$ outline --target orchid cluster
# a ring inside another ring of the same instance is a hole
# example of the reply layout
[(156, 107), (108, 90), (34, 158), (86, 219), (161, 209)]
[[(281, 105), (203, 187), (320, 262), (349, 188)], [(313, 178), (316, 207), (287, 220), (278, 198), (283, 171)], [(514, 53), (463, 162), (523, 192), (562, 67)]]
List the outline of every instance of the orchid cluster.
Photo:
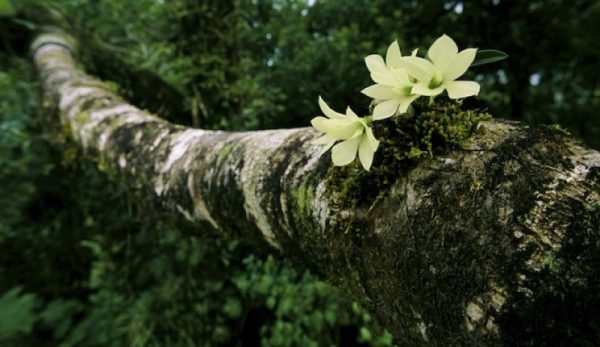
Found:
[(380, 143), (374, 136), (370, 123), (392, 117), (410, 114), (411, 103), (423, 96), (430, 98), (430, 102), (445, 91), (449, 99), (460, 99), (479, 94), (480, 87), (477, 82), (458, 80), (474, 62), (478, 49), (471, 48), (459, 51), (455, 42), (447, 35), (443, 35), (434, 42), (429, 49), (426, 58), (417, 57), (417, 49), (407, 56), (403, 56), (396, 40), (388, 47), (385, 59), (379, 55), (370, 55), (365, 58), (366, 65), (375, 84), (363, 89), (362, 93), (374, 99), (374, 106), (372, 114), (364, 117), (359, 117), (349, 107), (344, 114), (333, 111), (319, 96), (319, 106), (326, 117), (318, 116), (311, 121), (313, 127), (324, 134), (313, 142), (323, 146), (321, 154), (332, 148), (332, 160), (335, 166), (344, 166), (354, 161), (357, 155), (364, 169), (369, 170), (372, 164), (374, 155)]

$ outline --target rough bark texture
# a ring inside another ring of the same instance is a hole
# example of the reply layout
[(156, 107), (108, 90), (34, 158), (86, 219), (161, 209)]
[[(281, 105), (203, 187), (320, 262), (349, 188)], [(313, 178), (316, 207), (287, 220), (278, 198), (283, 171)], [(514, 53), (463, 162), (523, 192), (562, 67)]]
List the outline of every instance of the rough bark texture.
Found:
[(76, 67), (74, 42), (59, 32), (39, 35), (32, 48), (47, 105), (54, 108), (74, 139), (91, 155), (96, 156), (104, 167), (193, 223), (225, 233), (235, 233), (261, 239), (285, 255), (305, 261), (326, 278), (369, 308), (402, 345), (492, 345), (599, 344), (600, 280), (598, 266), (600, 258), (600, 153), (579, 146), (568, 137), (552, 129), (502, 121), (484, 121), (464, 149), (421, 161), (405, 172), (398, 172), (390, 189), (374, 201), (359, 201), (353, 205), (335, 203), (340, 180), (332, 181), (329, 156), (317, 157), (318, 149), (309, 143), (317, 134), (309, 128), (232, 133), (200, 130), (174, 125), (132, 106)]

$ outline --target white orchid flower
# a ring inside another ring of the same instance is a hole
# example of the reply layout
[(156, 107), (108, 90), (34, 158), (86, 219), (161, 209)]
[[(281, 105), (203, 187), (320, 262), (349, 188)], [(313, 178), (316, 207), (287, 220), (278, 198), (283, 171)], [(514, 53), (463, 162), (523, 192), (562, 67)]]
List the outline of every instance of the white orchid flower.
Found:
[[(413, 94), (412, 90), (414, 83), (410, 78), (403, 66), (403, 62), (400, 49), (396, 40), (388, 48), (385, 63), (381, 55), (370, 55), (365, 58), (365, 62), (371, 74), (371, 78), (377, 83), (362, 90), (362, 93), (379, 101), (373, 111), (373, 120), (379, 120), (384, 119), (394, 115), (406, 113), (410, 105), (419, 95)], [(412, 54), (416, 56), (416, 49)]]
[[(369, 170), (372, 164), (374, 154), (378, 148), (379, 142), (374, 136), (370, 125), (371, 121), (370, 117), (360, 118), (348, 107), (345, 115), (334, 111), (329, 107), (321, 97), (319, 97), (319, 104), (322, 111), (326, 117), (319, 116), (312, 119), (311, 122), (312, 126), (325, 134), (313, 141), (314, 144), (323, 145), (320, 155), (324, 153), (332, 147), (332, 160), (335, 166), (344, 166), (354, 161), (358, 153), (359, 160), (365, 170)], [(339, 143), (334, 146), (336, 141), (343, 141)]]
[(415, 78), (417, 82), (413, 87), (411, 91), (412, 93), (425, 96), (435, 96), (440, 94), (446, 90), (450, 99), (457, 99), (477, 95), (480, 89), (480, 85), (474, 81), (456, 81), (456, 79), (463, 75), (475, 59), (477, 49), (471, 48), (458, 52), (458, 48), (455, 42), (447, 35), (443, 35), (432, 44), (428, 51), (428, 59), (426, 59), (414, 56), (410, 57), (403, 57), (401, 65), (405, 68), (409, 75)]

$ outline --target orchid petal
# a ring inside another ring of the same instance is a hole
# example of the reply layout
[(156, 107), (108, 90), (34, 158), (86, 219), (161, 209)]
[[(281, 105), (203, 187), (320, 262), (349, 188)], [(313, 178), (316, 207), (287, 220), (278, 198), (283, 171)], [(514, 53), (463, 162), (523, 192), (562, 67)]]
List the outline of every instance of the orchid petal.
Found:
[(383, 59), (380, 55), (373, 54), (366, 57), (365, 58), (365, 62), (367, 66), (367, 67), (371, 74), (387, 74), (388, 70), (386, 65)]
[(357, 137), (339, 143), (332, 148), (332, 160), (335, 166), (343, 166), (348, 164), (352, 162), (356, 157), (358, 147), (361, 141), (361, 137)]
[(403, 97), (399, 106), (398, 111), (399, 114), (403, 114), (407, 113), (408, 109), (409, 108), (411, 103), (419, 97), (421, 95), (411, 95), (404, 98)]
[(338, 140), (326, 134), (312, 141), (313, 144), (318, 145), (323, 145), (318, 154), (318, 156), (322, 156), (325, 152), (327, 152), (334, 144)]
[(387, 50), (386, 57), (386, 65), (388, 69), (400, 67), (402, 63), (401, 60), (401, 51), (399, 45), (397, 41), (393, 41), (390, 45)]
[(329, 118), (333, 119), (338, 118), (345, 118), (345, 115), (340, 113), (336, 112), (330, 108), (328, 104), (319, 96), (318, 102), (320, 107), (323, 114)]
[(363, 136), (359, 145), (358, 150), (359, 161), (365, 170), (369, 171), (372, 164), (375, 151), (370, 147), (369, 140), (367, 136)]
[(412, 93), (415, 94), (425, 96), (435, 96), (441, 94), (444, 90), (444, 88), (442, 84), (441, 86), (434, 88), (429, 88), (429, 84), (426, 82), (420, 82), (422, 83), (415, 84), (412, 89)]
[(362, 124), (358, 121), (354, 121), (346, 119), (329, 119), (322, 117), (315, 117), (310, 123), (318, 130), (324, 132), (329, 135), (337, 139), (344, 140), (350, 138), (354, 134), (356, 130), (361, 128)]
[(374, 135), (371, 127), (367, 127), (365, 130), (366, 137), (367, 137), (370, 148), (374, 151), (376, 151), (378, 148), (380, 141), (377, 140)]
[(479, 93), (480, 87), (479, 83), (472, 81), (453, 81), (451, 82), (446, 82), (445, 87), (448, 93), (448, 97), (451, 99), (456, 99), (463, 98), (476, 95)]
[(413, 77), (422, 82), (429, 82), (433, 75), (435, 68), (430, 62), (422, 58), (416, 57), (403, 57), (403, 66), (409, 75)]
[(450, 63), (456, 56), (458, 52), (458, 48), (455, 42), (448, 36), (444, 34), (435, 41), (430, 47), (428, 51), (428, 56), (435, 66), (442, 69)]
[(362, 135), (364, 132), (365, 127), (364, 124), (362, 126), (356, 129), (349, 139), (351, 139), (362, 136)]
[(366, 95), (374, 99), (386, 100), (396, 97), (395, 93), (392, 91), (392, 87), (386, 85), (376, 84), (368, 87), (362, 90), (361, 92)]
[(321, 132), (326, 132), (326, 128), (323, 122), (329, 118), (321, 117), (323, 116), (319, 116), (314, 118), (311, 121), (312, 126), (316, 129)]
[(405, 69), (401, 68), (393, 68), (395, 69), (391, 69), (391, 73), (398, 83), (407, 84), (411, 84), (408, 74)]
[(333, 140), (334, 141), (336, 141), (336, 139), (332, 137), (327, 134), (325, 134), (311, 141), (312, 144), (319, 145), (324, 145), (328, 143)]
[(389, 99), (391, 100), (382, 101), (376, 105), (373, 111), (373, 120), (379, 120), (387, 118), (393, 116), (396, 112), (401, 102), (399, 99)]
[(350, 119), (354, 120), (355, 121), (360, 121), (360, 119), (356, 113), (348, 106), (346, 110), (346, 116)]
[(373, 81), (379, 84), (390, 86), (395, 86), (397, 83), (396, 79), (391, 75), (389, 71), (385, 72), (387, 73), (371, 73), (371, 77)]
[(472, 48), (470, 49), (466, 49), (457, 54), (455, 58), (447, 64), (447, 65), (443, 70), (444, 81), (452, 81), (463, 75), (472, 63), (474, 61), (477, 50)]

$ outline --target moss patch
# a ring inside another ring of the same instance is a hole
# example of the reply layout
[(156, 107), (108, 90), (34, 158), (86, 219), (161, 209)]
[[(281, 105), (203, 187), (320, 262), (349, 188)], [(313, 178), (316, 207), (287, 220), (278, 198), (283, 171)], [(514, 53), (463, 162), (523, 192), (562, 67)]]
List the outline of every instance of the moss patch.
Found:
[(374, 136), (382, 142), (375, 156), (373, 166), (370, 171), (364, 171), (356, 161), (350, 165), (342, 167), (331, 166), (329, 173), (329, 188), (334, 192), (334, 202), (343, 207), (355, 207), (359, 205), (368, 205), (385, 196), (400, 174), (414, 166), (419, 160), (447, 153), (461, 146), (475, 131), (479, 122), (491, 119), (490, 114), (476, 110), (463, 109), (460, 103), (452, 102), (440, 102), (418, 111), (413, 117), (395, 117), (373, 123)]
[(311, 210), (311, 205), (313, 198), (313, 192), (314, 188), (311, 186), (300, 185), (300, 186), (292, 191), (292, 196), (295, 203), (295, 208), (300, 216), (306, 215), (306, 211)]
[(218, 155), (218, 159), (217, 157), (218, 162), (223, 163), (225, 159), (229, 156), (233, 149), (233, 144), (229, 143), (228, 143), (223, 146), (223, 148), (219, 151)]

